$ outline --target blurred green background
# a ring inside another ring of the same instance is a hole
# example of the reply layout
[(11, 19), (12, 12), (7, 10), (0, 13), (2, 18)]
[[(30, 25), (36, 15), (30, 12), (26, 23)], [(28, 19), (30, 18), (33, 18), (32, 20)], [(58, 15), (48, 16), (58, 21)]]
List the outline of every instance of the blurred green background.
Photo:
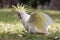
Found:
[[(52, 17), (52, 18), (56, 23), (55, 27), (56, 26), (59, 26), (59, 28), (57, 32), (55, 33), (50, 34), (47, 38), (47, 36), (44, 36), (44, 34), (27, 34), (21, 31), (25, 30), (24, 29), (23, 24), (22, 26), (21, 20), (16, 12), (15, 12), (10, 9), (0, 9), (0, 40), (56, 40), (54, 39), (59, 40), (60, 40), (60, 35), (59, 37), (60, 33), (60, 11), (52, 10), (39, 10), (47, 14), (51, 17)], [(28, 8), (28, 13), (30, 13), (34, 11), (35, 9), (30, 8), (29, 10)], [(31, 10), (31, 11), (30, 12), (30, 10)], [(57, 25), (57, 23), (58, 23), (58, 24)], [(58, 38), (55, 38), (56, 37)]]
[[(50, 0), (0, 0), (0, 40), (60, 40), (60, 7), (59, 4), (60, 6), (60, 1), (58, 0), (52, 0), (54, 1)], [(24, 31), (25, 30), (22, 23), (20, 18), (19, 17), (17, 13), (12, 10), (10, 9), (12, 9), (12, 5), (17, 6), (17, 4), (19, 4), (28, 5), (25, 7), (29, 8), (27, 10), (28, 14), (32, 14), (30, 13), (34, 11), (37, 9), (38, 9), (42, 12), (46, 13), (48, 15), (54, 20), (55, 24), (52, 26), (57, 26), (58, 28), (57, 32), (55, 33), (50, 34), (49, 36), (45, 36), (44, 34), (28, 34), (22, 31)]]

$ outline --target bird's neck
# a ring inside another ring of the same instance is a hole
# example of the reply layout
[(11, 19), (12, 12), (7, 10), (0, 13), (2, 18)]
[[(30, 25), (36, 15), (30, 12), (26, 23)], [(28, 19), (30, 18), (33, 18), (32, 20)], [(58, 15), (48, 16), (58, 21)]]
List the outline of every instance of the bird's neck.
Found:
[(29, 15), (24, 11), (22, 12), (20, 12), (21, 19), (24, 20), (30, 17), (30, 15)]

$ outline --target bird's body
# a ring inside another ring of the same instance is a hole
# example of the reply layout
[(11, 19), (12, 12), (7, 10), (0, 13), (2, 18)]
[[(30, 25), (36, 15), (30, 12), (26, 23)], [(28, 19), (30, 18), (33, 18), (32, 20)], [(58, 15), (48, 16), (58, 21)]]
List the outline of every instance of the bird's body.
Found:
[(49, 33), (48, 30), (48, 26), (53, 23), (54, 23), (52, 19), (46, 14), (42, 12), (32, 12), (31, 15), (28, 15), (24, 8), (24, 7), (19, 8), (21, 9), (18, 8), (16, 9), (19, 14), (20, 14), (22, 23), (23, 24), (25, 29), (26, 29), (28, 33)]
[[(30, 15), (26, 14), (26, 12), (23, 13), (23, 12), (20, 13), (22, 24), (23, 22), (24, 27), (27, 31), (29, 33), (48, 33), (48, 26), (53, 23), (52, 19), (50, 18), (49, 17), (49, 16), (43, 13), (34, 12)], [(21, 15), (21, 13), (22, 13), (22, 14)], [(43, 19), (42, 20), (42, 18), (43, 18)], [(49, 22), (49, 20), (50, 20), (50, 21)], [(37, 26), (37, 27), (36, 28), (36, 26)]]

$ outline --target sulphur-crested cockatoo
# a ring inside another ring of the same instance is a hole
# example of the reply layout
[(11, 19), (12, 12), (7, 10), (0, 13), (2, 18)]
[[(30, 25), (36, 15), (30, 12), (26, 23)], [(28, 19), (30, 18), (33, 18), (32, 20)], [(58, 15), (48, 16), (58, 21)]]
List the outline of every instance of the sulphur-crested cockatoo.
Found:
[(18, 7), (12, 6), (16, 9), (14, 10), (17, 11), (21, 17), (22, 24), (23, 24), (25, 29), (26, 29), (28, 33), (49, 33), (48, 30), (49, 27), (48, 26), (53, 23), (53, 20), (46, 14), (42, 12), (37, 11), (36, 13), (36, 11), (31, 13), (31, 15), (27, 14), (26, 10), (24, 6), (16, 6)]

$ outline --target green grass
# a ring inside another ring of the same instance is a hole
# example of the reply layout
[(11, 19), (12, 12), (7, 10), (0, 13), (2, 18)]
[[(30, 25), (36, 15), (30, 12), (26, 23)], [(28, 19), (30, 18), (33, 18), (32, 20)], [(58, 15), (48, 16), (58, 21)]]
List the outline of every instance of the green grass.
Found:
[(13, 22), (17, 20), (18, 20), (18, 18), (16, 14), (12, 12), (10, 12), (12, 11), (7, 9), (5, 10), (6, 9), (2, 10), (4, 9), (0, 10), (0, 22)]
[[(43, 11), (50, 16), (51, 16), (56, 23), (54, 26), (58, 26), (59, 27), (57, 32), (55, 33), (50, 34), (49, 36), (45, 36), (44, 34), (29, 34), (21, 32), (24, 30), (24, 29), (22, 24), (17, 14), (16, 13), (11, 11), (11, 9), (0, 9), (0, 40), (60, 40), (60, 12), (59, 11), (49, 10), (41, 10)], [(30, 12), (34, 10), (30, 9), (31, 11)]]

